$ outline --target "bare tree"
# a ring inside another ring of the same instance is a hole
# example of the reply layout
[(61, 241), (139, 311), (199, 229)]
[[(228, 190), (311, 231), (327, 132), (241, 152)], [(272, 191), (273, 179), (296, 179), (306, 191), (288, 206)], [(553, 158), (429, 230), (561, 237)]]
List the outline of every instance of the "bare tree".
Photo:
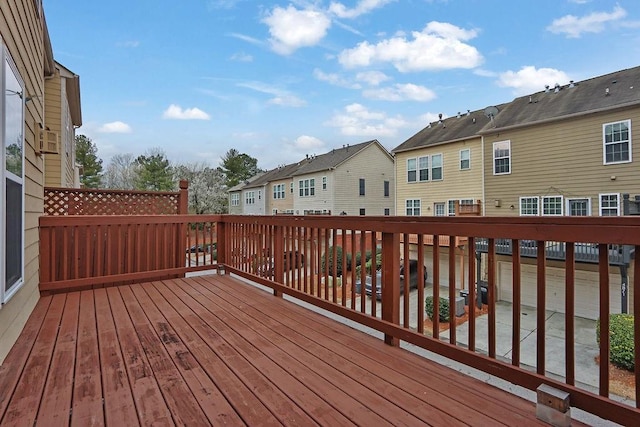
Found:
[(133, 154), (129, 153), (119, 154), (113, 156), (104, 173), (104, 184), (106, 188), (113, 189), (120, 189), (131, 190), (135, 189), (136, 179), (137, 176), (135, 158)]

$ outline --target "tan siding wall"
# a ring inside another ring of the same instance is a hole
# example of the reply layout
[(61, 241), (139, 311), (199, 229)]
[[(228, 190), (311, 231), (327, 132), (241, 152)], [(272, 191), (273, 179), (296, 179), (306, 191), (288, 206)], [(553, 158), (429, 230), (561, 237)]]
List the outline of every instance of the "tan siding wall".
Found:
[[(61, 136), (61, 98), (60, 94), (61, 86), (61, 77), (57, 71), (54, 77), (45, 81), (45, 109), (46, 113), (45, 122), (45, 127)], [(65, 187), (62, 172), (62, 154), (44, 154), (45, 162), (45, 186), (60, 187)]]
[[(268, 190), (267, 198), (268, 204), (266, 214), (272, 214), (274, 209), (279, 213), (281, 213), (287, 210), (291, 210), (295, 207), (293, 202), (295, 194), (290, 191), (290, 186), (293, 181), (290, 177), (288, 179), (270, 182), (268, 186)], [(280, 184), (284, 184), (285, 192), (285, 199), (274, 199), (274, 186), (278, 185)]]
[(38, 284), (38, 218), (43, 212), (43, 159), (35, 155), (36, 141), (36, 123), (44, 123), (42, 98), (44, 94), (44, 56), (42, 20), (35, 16), (34, 2), (4, 2), (0, 3), (0, 35), (14, 62), (25, 85), (26, 92), (34, 98), (25, 104), (25, 178), (24, 182), (25, 194), (25, 257), (24, 284), (0, 310), (0, 361), (4, 360), (6, 355), (17, 338), (39, 297)]
[[(598, 194), (603, 193), (621, 193), (640, 194), (638, 166), (640, 159), (640, 144), (633, 139), (640, 134), (640, 107), (632, 110), (596, 114), (557, 123), (519, 130), (503, 131), (498, 135), (488, 135), (485, 139), (485, 188), (487, 215), (500, 216), (519, 216), (519, 197), (526, 196), (562, 195), (566, 197), (590, 197), (592, 215), (599, 215)], [(603, 145), (602, 124), (631, 119), (632, 132), (632, 156), (633, 162), (619, 165), (603, 165)], [(492, 167), (493, 157), (492, 148), (495, 141), (511, 140), (512, 174), (494, 176)], [(501, 207), (495, 207), (495, 199), (500, 200)]]
[[(406, 215), (405, 205), (406, 199), (421, 199), (421, 216), (434, 216), (434, 202), (446, 202), (451, 199), (467, 199), (482, 200), (482, 183), (483, 177), (481, 139), (477, 138), (471, 140), (418, 149), (407, 152), (401, 152), (396, 155), (397, 205), (398, 215)], [(443, 154), (443, 181), (435, 181), (407, 183), (407, 159), (434, 154)], [(471, 149), (471, 170), (459, 170), (460, 150)]]
[[(394, 166), (393, 159), (376, 144), (372, 144), (336, 169), (333, 175), (333, 181), (329, 183), (329, 188), (333, 190), (335, 202), (335, 212), (331, 212), (336, 215), (343, 211), (350, 215), (359, 215), (360, 209), (364, 207), (366, 215), (384, 215), (384, 208), (389, 209), (390, 215), (395, 215), (394, 198)], [(359, 196), (359, 178), (365, 178), (365, 196)], [(384, 181), (389, 181), (389, 197), (384, 197)]]

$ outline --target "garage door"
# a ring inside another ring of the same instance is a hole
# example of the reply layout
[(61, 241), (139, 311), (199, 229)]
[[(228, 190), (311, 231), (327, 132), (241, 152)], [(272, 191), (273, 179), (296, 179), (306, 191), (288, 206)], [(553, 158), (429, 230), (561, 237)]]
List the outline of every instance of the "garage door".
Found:
[[(599, 293), (598, 286), (599, 280), (597, 272), (575, 270), (575, 310), (576, 316), (592, 319), (597, 319), (599, 311)], [(553, 311), (565, 313), (565, 269), (546, 267), (546, 308)], [(535, 265), (521, 265), (521, 305), (535, 307), (537, 295), (536, 287), (537, 279), (537, 269)], [(498, 262), (499, 299), (508, 302), (513, 302), (512, 271), (512, 264), (508, 262)], [(620, 286), (621, 278), (616, 267), (611, 267), (611, 271), (619, 274), (609, 274), (609, 282), (610, 312), (615, 313), (621, 313)]]

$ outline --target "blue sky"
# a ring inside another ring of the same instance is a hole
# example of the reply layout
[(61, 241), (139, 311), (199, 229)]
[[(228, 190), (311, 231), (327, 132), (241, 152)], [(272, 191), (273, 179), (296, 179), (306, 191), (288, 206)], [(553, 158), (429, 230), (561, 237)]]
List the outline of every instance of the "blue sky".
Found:
[(565, 84), (640, 65), (640, 2), (636, 0), (542, 0), (536, 1), (458, 0), (257, 1), (249, 0), (133, 0), (126, 1), (44, 0), (44, 7), (56, 60), (80, 76), (83, 125), (77, 132), (91, 137), (106, 165), (113, 154), (130, 153), (136, 156), (159, 146), (171, 161), (179, 163), (203, 162), (218, 167), (221, 158), (231, 147), (257, 158), (259, 168), (268, 169), (348, 144), (377, 139), (390, 151), (442, 114), (446, 117), (510, 101), (514, 97), (543, 90), (545, 85)]

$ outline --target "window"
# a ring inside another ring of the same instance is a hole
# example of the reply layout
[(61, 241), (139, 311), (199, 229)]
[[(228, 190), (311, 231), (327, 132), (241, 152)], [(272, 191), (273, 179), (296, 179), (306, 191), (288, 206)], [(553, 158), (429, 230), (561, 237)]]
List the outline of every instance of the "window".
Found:
[(231, 196), (231, 206), (239, 206), (240, 202), (240, 193), (232, 193)]
[(469, 170), (470, 168), (470, 149), (464, 149), (460, 151), (460, 170)]
[(409, 216), (419, 216), (421, 215), (420, 208), (420, 199), (408, 199), (410, 200), (406, 200), (406, 215)]
[(361, 196), (365, 196), (365, 180), (364, 178), (360, 178), (359, 181), (359, 195)]
[(494, 171), (494, 175), (507, 174), (511, 174), (511, 160), (510, 145), (510, 141), (502, 141), (493, 143), (493, 153)]
[(290, 184), (290, 193), (293, 194), (294, 190), (294, 184), (292, 181)]
[(285, 184), (277, 184), (273, 186), (273, 198), (276, 199), (285, 199)]
[(324, 176), (322, 178), (322, 190), (327, 190), (327, 178), (328, 177)]
[(4, 93), (0, 98), (0, 112), (3, 116), (0, 121), (4, 125), (0, 127), (0, 199), (0, 230), (4, 231), (0, 236), (0, 302), (4, 302), (22, 286), (24, 279), (24, 210), (23, 206), (24, 194), (24, 85), (20, 79), (16, 68), (5, 50), (4, 46), (0, 44), (0, 87), (4, 88)]
[(630, 120), (627, 120), (618, 122), (605, 124), (603, 126), (603, 148), (604, 164), (612, 164), (630, 162), (631, 160), (631, 138), (629, 130), (630, 128)]
[(619, 194), (615, 193), (613, 194), (600, 194), (600, 216), (616, 216), (620, 215), (620, 211)]
[(434, 216), (445, 216), (445, 203), (443, 202), (436, 202), (438, 203), (434, 203)]
[(520, 216), (535, 216), (539, 215), (539, 197), (520, 197)]
[(455, 204), (456, 200), (448, 200), (447, 204), (448, 208), (448, 215), (451, 216), (455, 216)]
[(429, 179), (429, 160), (428, 156), (423, 156), (425, 157), (419, 157), (418, 159), (419, 181), (428, 181)]
[(574, 199), (567, 199), (566, 208), (567, 215), (574, 216), (589, 216), (591, 213), (590, 198), (576, 198)]
[(417, 159), (413, 158), (407, 160), (407, 182), (416, 182), (416, 160)]
[(542, 215), (547, 216), (563, 216), (563, 196), (542, 196)]
[(359, 211), (359, 215), (364, 216), (365, 214), (365, 208), (360, 208)]
[(315, 194), (315, 179), (311, 178), (311, 179), (300, 180), (299, 183), (299, 196), (301, 197), (305, 197), (314, 196)]
[(388, 181), (384, 181), (384, 197), (390, 197), (390, 182)]
[(443, 159), (442, 154), (431, 155), (431, 179), (435, 181), (443, 179)]
[(248, 205), (255, 204), (255, 192), (253, 191), (247, 191), (245, 194), (245, 204)]
[(385, 208), (384, 210), (384, 214), (385, 216), (389, 216), (390, 214), (390, 210), (389, 208)]

